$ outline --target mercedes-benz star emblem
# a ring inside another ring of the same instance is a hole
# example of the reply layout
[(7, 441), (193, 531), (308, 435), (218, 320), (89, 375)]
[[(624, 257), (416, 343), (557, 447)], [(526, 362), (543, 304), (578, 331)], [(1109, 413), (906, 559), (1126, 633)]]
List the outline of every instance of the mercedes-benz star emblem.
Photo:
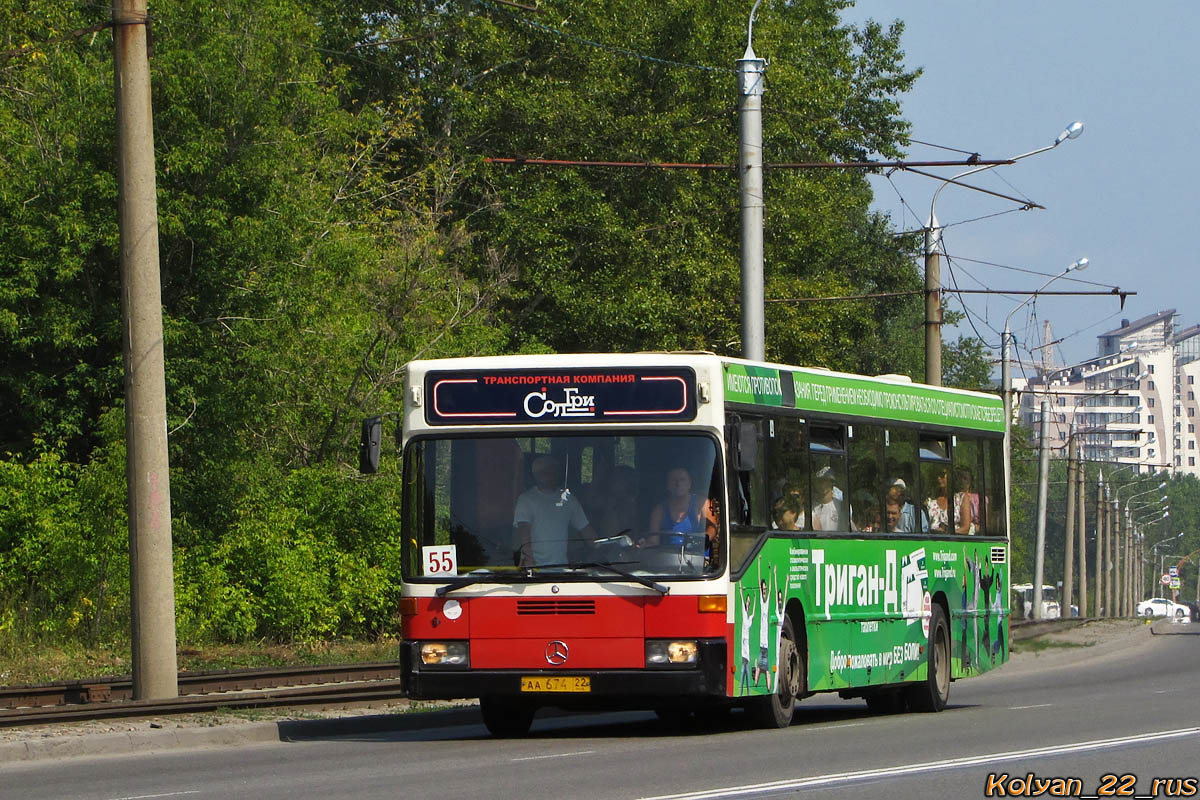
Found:
[(545, 656), (546, 660), (549, 664), (557, 666), (563, 664), (567, 661), (569, 653), (569, 648), (563, 641), (555, 640), (547, 644), (545, 650)]

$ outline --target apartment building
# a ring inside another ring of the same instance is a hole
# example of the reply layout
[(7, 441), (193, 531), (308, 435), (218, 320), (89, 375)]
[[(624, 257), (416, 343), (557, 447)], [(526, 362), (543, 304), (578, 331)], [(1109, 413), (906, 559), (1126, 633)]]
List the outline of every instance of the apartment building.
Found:
[(1070, 435), (1074, 435), (1084, 458), (1132, 465), (1139, 473), (1173, 468), (1200, 475), (1200, 451), (1197, 444), (1198, 402), (1200, 367), (1200, 324), (1178, 331), (1175, 309), (1167, 309), (1134, 321), (1122, 320), (1121, 326), (1098, 335), (1098, 356), (1064, 368), (1040, 364), (1028, 379), (1014, 404), (1019, 421), (1039, 434), (1042, 398), (1049, 402), (1049, 439), (1053, 455), (1065, 456)]

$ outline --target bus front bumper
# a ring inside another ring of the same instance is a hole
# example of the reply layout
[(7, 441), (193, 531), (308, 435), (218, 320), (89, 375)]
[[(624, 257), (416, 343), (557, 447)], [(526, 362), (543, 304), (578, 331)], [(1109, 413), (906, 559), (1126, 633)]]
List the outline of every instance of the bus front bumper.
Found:
[[(614, 706), (613, 700), (621, 699), (630, 707), (653, 706), (672, 699), (725, 697), (726, 693), (727, 658), (725, 640), (700, 640), (700, 657), (695, 666), (636, 669), (517, 669), (493, 670), (430, 668), (422, 665), (419, 658), (419, 641), (401, 645), (401, 662), (405, 693), (409, 698), (422, 700), (468, 698), (491, 696), (520, 696), (540, 705), (587, 705), (589, 698), (604, 698), (606, 706)], [(572, 691), (523, 691), (527, 678), (571, 678), (579, 676), (588, 677), (587, 691), (578, 691), (578, 683), (572, 682)]]

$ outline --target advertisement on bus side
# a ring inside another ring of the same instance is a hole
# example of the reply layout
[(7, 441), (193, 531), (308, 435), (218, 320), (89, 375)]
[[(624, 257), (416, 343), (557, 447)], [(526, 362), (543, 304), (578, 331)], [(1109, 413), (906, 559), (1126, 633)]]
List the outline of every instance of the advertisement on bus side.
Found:
[(1008, 660), (1008, 548), (994, 542), (931, 540), (851, 540), (788, 538), (770, 538), (734, 589), (736, 604), (732, 696), (762, 695), (775, 691), (783, 616), (803, 609), (803, 620), (792, 616), (797, 637), (807, 642), (807, 688), (813, 692), (924, 680), (927, 676), (929, 629), (934, 604), (942, 605), (949, 620), (952, 676), (965, 677), (986, 672)]

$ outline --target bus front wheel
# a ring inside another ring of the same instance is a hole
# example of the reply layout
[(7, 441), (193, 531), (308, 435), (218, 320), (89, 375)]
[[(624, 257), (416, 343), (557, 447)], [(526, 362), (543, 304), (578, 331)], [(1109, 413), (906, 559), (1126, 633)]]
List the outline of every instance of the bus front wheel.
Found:
[(795, 704), (806, 688), (806, 680), (804, 659), (797, 646), (793, 627), (790, 617), (784, 616), (780, 637), (775, 688), (769, 695), (752, 698), (747, 710), (762, 728), (785, 728), (791, 724)]
[(480, 701), (480, 708), (485, 726), (493, 736), (501, 738), (520, 737), (527, 734), (531, 726), (535, 711), (533, 707), (525, 703), (507, 698), (499, 697), (482, 697)]
[(930, 630), (927, 651), (927, 679), (908, 687), (908, 702), (910, 709), (918, 711), (937, 712), (944, 709), (948, 701), (950, 684), (950, 650), (948, 628), (945, 613), (941, 606), (934, 604), (931, 611)]

